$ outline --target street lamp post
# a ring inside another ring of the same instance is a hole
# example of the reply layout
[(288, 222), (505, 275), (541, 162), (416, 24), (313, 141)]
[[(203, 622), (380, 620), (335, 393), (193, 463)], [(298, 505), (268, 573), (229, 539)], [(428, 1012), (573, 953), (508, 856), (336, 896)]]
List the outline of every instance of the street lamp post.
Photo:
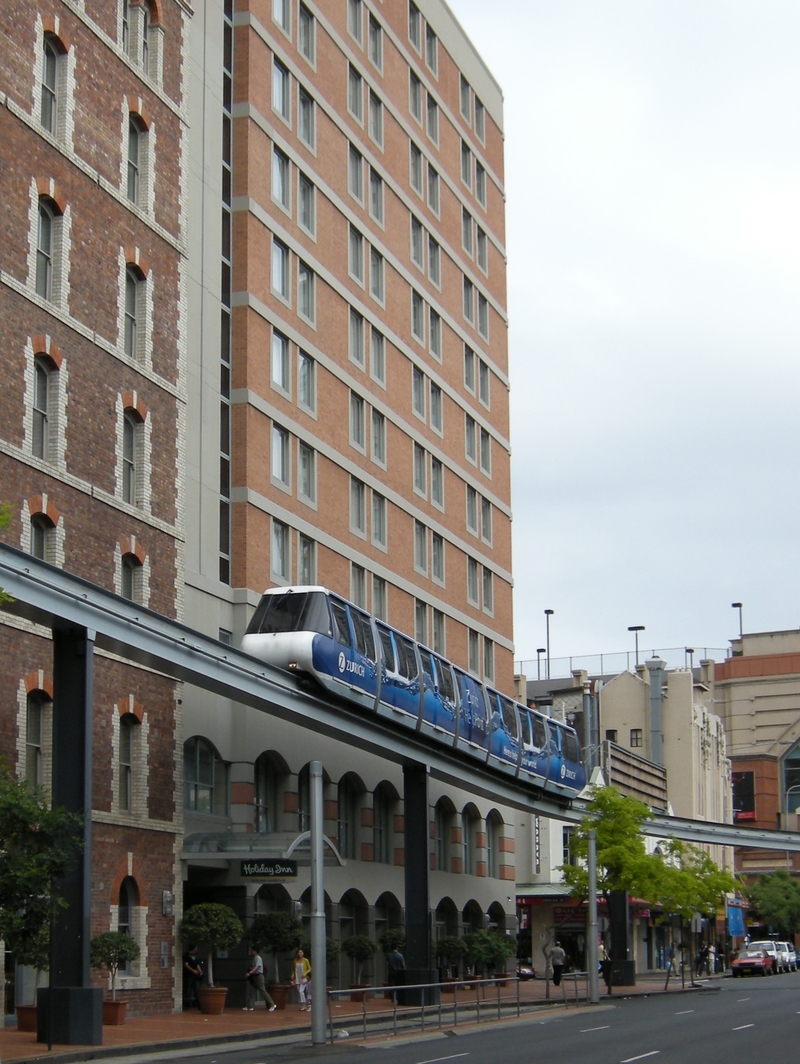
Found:
[(635, 625), (633, 626), (628, 626), (628, 631), (635, 633), (635, 658), (636, 666), (638, 669), (639, 663), (639, 632), (646, 630), (644, 625)]
[(694, 648), (690, 648), (686, 647), (685, 650), (685, 657), (688, 659), (690, 672), (693, 669), (693, 656), (695, 652)]
[(541, 681), (541, 656), (546, 653), (546, 648), (537, 648), (537, 679)]
[(546, 678), (550, 680), (550, 618), (554, 613), (554, 609), (545, 609), (544, 612), (546, 619)]
[(731, 607), (738, 610), (739, 620), (739, 637), (741, 641), (743, 634), (743, 602), (731, 602)]

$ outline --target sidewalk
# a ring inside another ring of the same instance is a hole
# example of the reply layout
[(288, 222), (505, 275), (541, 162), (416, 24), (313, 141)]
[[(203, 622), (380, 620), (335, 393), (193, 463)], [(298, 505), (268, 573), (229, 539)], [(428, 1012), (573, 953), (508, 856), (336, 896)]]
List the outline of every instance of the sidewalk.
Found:
[[(0, 1061), (4, 1064), (16, 1062), (52, 1061), (56, 1064), (119, 1056), (121, 1060), (138, 1052), (168, 1052), (190, 1049), (210, 1048), (232, 1042), (284, 1038), (310, 1041), (310, 1013), (299, 1011), (298, 1005), (290, 1005), (284, 1010), (269, 1014), (264, 1006), (251, 1011), (227, 1009), (221, 1016), (205, 1016), (194, 1010), (178, 1014), (129, 1018), (122, 1027), (103, 1027), (103, 1047), (53, 1046), (53, 1053), (48, 1053), (46, 1044), (36, 1042), (36, 1034), (19, 1032), (15, 1027), (0, 1029)], [(569, 1007), (575, 1007), (573, 982), (568, 975), (564, 988), (550, 986), (550, 998), (547, 1002), (545, 980), (538, 979), (520, 983), (520, 998), (522, 1005), (564, 1009), (564, 990)], [(615, 987), (613, 996), (609, 999), (604, 984), (600, 982), (601, 1003), (606, 1004), (616, 998), (664, 993), (665, 972), (651, 972), (638, 975), (635, 987)], [(335, 999), (334, 1023), (352, 1017), (352, 1036), (357, 1036), (363, 1005), (344, 999)], [(367, 1010), (370, 1015), (391, 1009), (391, 1003), (381, 998), (372, 998), (367, 1000)], [(718, 985), (722, 975), (704, 978), (692, 989), (687, 979), (686, 991), (696, 992)], [(475, 991), (458, 990), (459, 1008), (475, 1000)], [(516, 1002), (516, 991), (513, 983), (501, 991), (503, 1002)], [(681, 992), (680, 978), (671, 977), (667, 993)], [(488, 1006), (496, 999), (496, 992), (489, 989), (484, 1003)], [(452, 996), (442, 994), (443, 1004), (452, 1004)], [(578, 993), (583, 998), (585, 985), (579, 980)]]

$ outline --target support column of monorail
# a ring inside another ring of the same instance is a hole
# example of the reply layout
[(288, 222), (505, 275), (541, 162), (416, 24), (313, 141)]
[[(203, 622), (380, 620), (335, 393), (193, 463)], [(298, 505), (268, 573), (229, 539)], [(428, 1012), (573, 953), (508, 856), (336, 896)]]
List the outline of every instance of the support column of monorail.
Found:
[[(428, 779), (427, 766), (419, 764), (404, 764), (404, 789), (405, 862), (404, 867), (405, 890), (406, 984), (432, 983), (438, 980), (438, 974), (431, 966), (431, 928), (429, 890), (430, 860), (430, 843)], [(406, 993), (406, 1004), (422, 1004), (423, 990)], [(434, 1003), (432, 993), (425, 1003)]]

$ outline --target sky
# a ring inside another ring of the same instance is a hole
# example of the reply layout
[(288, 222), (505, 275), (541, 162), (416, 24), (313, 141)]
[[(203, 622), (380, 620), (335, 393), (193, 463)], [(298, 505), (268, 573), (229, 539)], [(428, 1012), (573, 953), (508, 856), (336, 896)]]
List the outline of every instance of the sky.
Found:
[(745, 633), (800, 626), (800, 555), (798, 477), (800, 173), (799, 102), (800, 3), (724, 0), (450, 0), (452, 8), (504, 89), (505, 115), (513, 518), (515, 659), (533, 659), (545, 642), (544, 608), (550, 608), (552, 657), (633, 649), (629, 625), (644, 624), (641, 648), (724, 648), (738, 633), (738, 614), (730, 603), (742, 601)]

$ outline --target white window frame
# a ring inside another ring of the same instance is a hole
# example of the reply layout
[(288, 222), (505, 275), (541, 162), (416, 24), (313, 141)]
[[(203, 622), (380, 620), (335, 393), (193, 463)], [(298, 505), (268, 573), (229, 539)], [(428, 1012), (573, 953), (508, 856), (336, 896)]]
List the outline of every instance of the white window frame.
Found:
[(272, 484), (287, 492), (291, 492), (291, 442), (290, 433), (281, 426), (273, 422), (271, 436), (270, 474)]

